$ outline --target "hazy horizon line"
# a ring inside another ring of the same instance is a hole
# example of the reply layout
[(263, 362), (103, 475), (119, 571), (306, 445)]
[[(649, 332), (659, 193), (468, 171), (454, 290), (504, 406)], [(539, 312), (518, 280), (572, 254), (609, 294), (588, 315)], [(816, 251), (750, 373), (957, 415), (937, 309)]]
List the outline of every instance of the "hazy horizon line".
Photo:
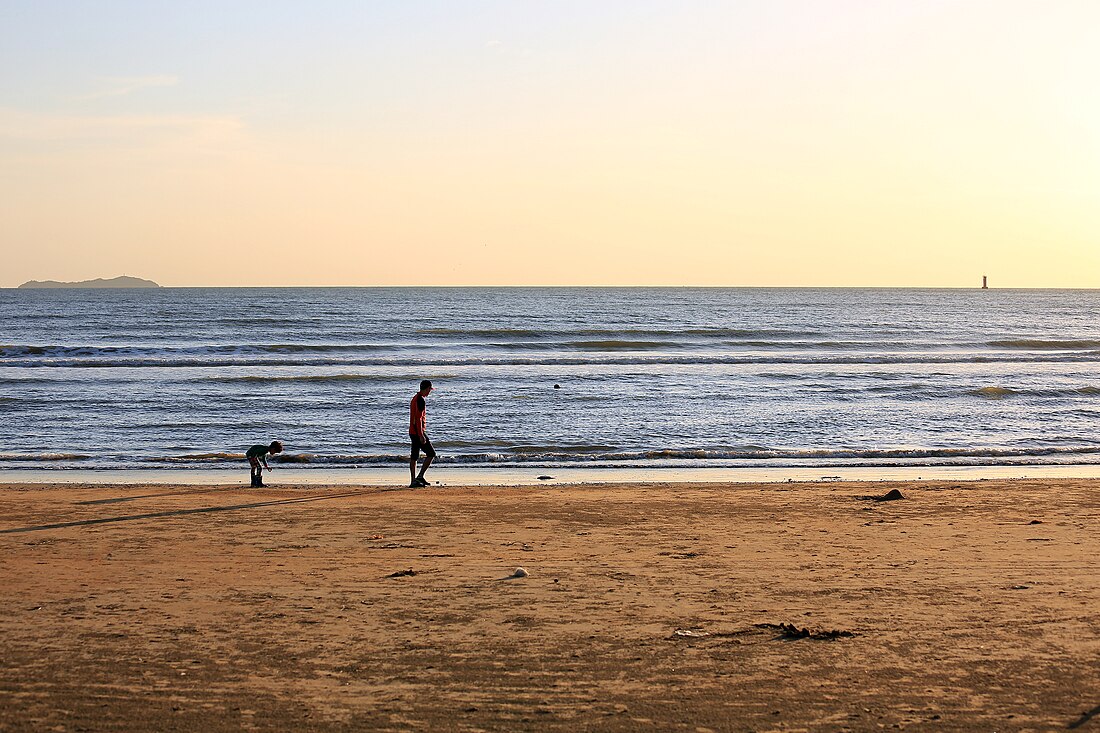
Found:
[(156, 287), (85, 287), (75, 286), (65, 287), (23, 288), (19, 286), (0, 286), (0, 290), (98, 290), (109, 291), (128, 290), (201, 289), (352, 289), (523, 289), (694, 289), (785, 289), (924, 290), (1096, 290), (1100, 287), (1074, 286), (991, 286), (984, 288), (980, 285), (965, 286), (961, 285), (737, 285), (661, 284), (601, 285), (597, 284), (515, 285), (434, 284), (430, 285), (410, 284), (394, 285), (165, 285)]

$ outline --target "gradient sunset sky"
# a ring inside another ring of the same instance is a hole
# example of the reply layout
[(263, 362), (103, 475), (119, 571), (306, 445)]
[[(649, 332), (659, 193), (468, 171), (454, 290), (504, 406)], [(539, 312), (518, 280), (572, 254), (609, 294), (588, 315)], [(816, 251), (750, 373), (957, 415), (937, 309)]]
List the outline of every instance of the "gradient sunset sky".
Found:
[(0, 287), (32, 279), (69, 280), (130, 274), (172, 285), (759, 285), (975, 286), (986, 273), (994, 286), (1100, 288), (1100, 2), (991, 0), (678, 2), (474, 2), (69, 2), (0, 0)]

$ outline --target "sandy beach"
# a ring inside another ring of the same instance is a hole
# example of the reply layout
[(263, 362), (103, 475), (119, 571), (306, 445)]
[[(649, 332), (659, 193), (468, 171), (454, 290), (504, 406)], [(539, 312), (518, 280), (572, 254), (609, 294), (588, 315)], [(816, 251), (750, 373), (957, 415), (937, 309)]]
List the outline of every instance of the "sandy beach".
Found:
[[(0, 489), (0, 727), (5, 731), (182, 730), (550, 730), (823, 731), (896, 729), (1002, 731), (1100, 728), (1100, 481), (1058, 479), (1029, 481), (771, 484), (665, 484), (399, 490), (367, 487), (277, 487), (9, 485)], [(897, 488), (906, 498), (880, 502), (866, 498)], [(519, 566), (530, 576), (506, 578)]]

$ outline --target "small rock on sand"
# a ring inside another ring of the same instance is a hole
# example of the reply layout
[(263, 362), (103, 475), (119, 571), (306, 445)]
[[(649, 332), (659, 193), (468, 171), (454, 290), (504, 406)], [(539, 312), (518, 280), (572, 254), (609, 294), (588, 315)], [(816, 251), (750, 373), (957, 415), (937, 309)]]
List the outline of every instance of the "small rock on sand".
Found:
[(517, 567), (509, 577), (514, 578), (522, 578), (530, 576), (527, 570), (522, 567)]

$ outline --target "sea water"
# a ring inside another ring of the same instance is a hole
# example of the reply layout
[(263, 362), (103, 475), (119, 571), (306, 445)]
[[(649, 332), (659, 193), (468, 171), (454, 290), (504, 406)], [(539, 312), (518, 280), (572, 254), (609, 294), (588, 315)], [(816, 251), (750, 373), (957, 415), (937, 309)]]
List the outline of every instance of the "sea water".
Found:
[(143, 290), (0, 290), (0, 471), (31, 468), (130, 469), (239, 466), (248, 446), (280, 439), (296, 469), (395, 466), (406, 460), (409, 402), (423, 378), (437, 387), (428, 400), (428, 429), (442, 464), (512, 467), (806, 467), (1100, 464), (1100, 290), (553, 288), (168, 288)]

